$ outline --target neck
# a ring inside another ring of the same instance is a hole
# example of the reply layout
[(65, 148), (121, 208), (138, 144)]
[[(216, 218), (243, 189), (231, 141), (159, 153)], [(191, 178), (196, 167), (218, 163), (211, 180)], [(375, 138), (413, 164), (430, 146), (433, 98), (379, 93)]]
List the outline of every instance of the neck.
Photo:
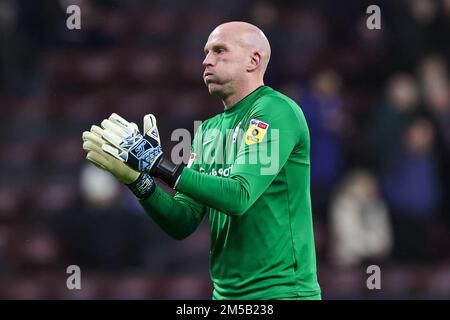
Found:
[(230, 95), (224, 98), (222, 101), (225, 107), (225, 109), (229, 109), (231, 108), (247, 96), (258, 88), (264, 85), (263, 81), (259, 81), (252, 84), (249, 84), (241, 86), (237, 91)]

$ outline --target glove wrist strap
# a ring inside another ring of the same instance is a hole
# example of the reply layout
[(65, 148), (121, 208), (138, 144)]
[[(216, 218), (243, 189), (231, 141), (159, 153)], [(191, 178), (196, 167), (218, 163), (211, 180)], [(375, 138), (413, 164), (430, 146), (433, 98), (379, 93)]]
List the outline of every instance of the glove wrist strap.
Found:
[(177, 181), (183, 170), (184, 166), (180, 164), (181, 165), (176, 165), (169, 160), (162, 156), (156, 165), (152, 169), (150, 173), (154, 176), (160, 179), (172, 188), (174, 188)]
[(137, 180), (131, 184), (127, 184), (127, 186), (133, 193), (138, 199), (142, 200), (148, 198), (154, 192), (156, 185), (153, 179), (147, 174), (141, 173)]

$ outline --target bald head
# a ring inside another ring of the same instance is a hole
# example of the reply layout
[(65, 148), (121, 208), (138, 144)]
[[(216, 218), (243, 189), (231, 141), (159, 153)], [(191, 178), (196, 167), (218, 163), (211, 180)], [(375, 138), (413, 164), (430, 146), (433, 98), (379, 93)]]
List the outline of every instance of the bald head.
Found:
[(271, 51), (270, 45), (268, 40), (264, 33), (259, 28), (252, 24), (240, 21), (234, 21), (232, 22), (224, 23), (215, 28), (208, 38), (208, 40), (221, 37), (237, 44), (249, 53), (258, 53), (261, 58), (261, 66), (259, 72), (263, 75), (266, 69), (270, 59)]
[(263, 79), (270, 57), (271, 51), (269, 43), (265, 35), (260, 29), (253, 25), (248, 23), (235, 21), (222, 24), (215, 28), (209, 36), (206, 44), (204, 48), (205, 56), (203, 63), (205, 68), (204, 75), (204, 81), (207, 86), (210, 93), (220, 98), (224, 103), (226, 107), (231, 106), (257, 88), (264, 85)]

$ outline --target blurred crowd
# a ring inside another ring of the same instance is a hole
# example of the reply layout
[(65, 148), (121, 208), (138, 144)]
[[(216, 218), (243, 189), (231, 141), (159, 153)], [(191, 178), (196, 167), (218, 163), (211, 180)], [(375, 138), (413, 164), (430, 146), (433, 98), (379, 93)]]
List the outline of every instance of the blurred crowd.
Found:
[[(254, 23), (265, 32), (272, 46), (272, 56), (266, 76), (266, 84), (290, 96), (300, 105), (308, 122), (311, 136), (311, 186), (319, 277), (325, 298), (450, 298), (450, 80), (449, 73), (450, 41), (450, 0), (420, 0), (376, 1), (381, 9), (381, 30), (369, 30), (366, 25), (368, 1), (264, 1), (172, 0), (168, 1), (62, 0), (0, 0), (0, 130), (2, 141), (0, 160), (0, 298), (191, 299), (210, 299), (212, 289), (208, 271), (209, 232), (206, 220), (195, 233), (181, 242), (170, 239), (145, 214), (129, 191), (109, 175), (88, 164), (82, 150), (81, 132), (115, 112), (141, 125), (143, 116), (149, 112), (157, 115), (164, 149), (168, 153), (178, 141), (171, 141), (172, 130), (183, 127), (193, 133), (195, 120), (204, 120), (222, 111), (223, 107), (216, 98), (210, 97), (202, 81), (203, 47), (212, 28), (225, 21), (242, 20)], [(366, 267), (372, 264), (379, 265), (382, 273), (382, 290), (371, 292), (366, 288)], [(66, 267), (77, 264), (82, 269), (82, 290), (68, 291)], [(81, 30), (68, 30), (66, 8), (73, 3), (81, 8)]]

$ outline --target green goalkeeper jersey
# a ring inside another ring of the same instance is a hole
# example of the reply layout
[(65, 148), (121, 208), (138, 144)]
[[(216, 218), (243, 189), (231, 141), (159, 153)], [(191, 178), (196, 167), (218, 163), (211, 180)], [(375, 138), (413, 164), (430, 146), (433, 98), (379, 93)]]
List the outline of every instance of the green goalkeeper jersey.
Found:
[(317, 278), (310, 194), (310, 143), (308, 127), (302, 111), (296, 103), (284, 95), (267, 86), (261, 86), (232, 107), (202, 123), (195, 136), (188, 165), (183, 171), (176, 185), (177, 194), (172, 198), (158, 188), (149, 198), (141, 202), (146, 211), (164, 230), (177, 239), (182, 239), (194, 231), (206, 214), (209, 219), (211, 244), (210, 257), (210, 272), (214, 287), (213, 299), (268, 299), (306, 297), (321, 294)]

